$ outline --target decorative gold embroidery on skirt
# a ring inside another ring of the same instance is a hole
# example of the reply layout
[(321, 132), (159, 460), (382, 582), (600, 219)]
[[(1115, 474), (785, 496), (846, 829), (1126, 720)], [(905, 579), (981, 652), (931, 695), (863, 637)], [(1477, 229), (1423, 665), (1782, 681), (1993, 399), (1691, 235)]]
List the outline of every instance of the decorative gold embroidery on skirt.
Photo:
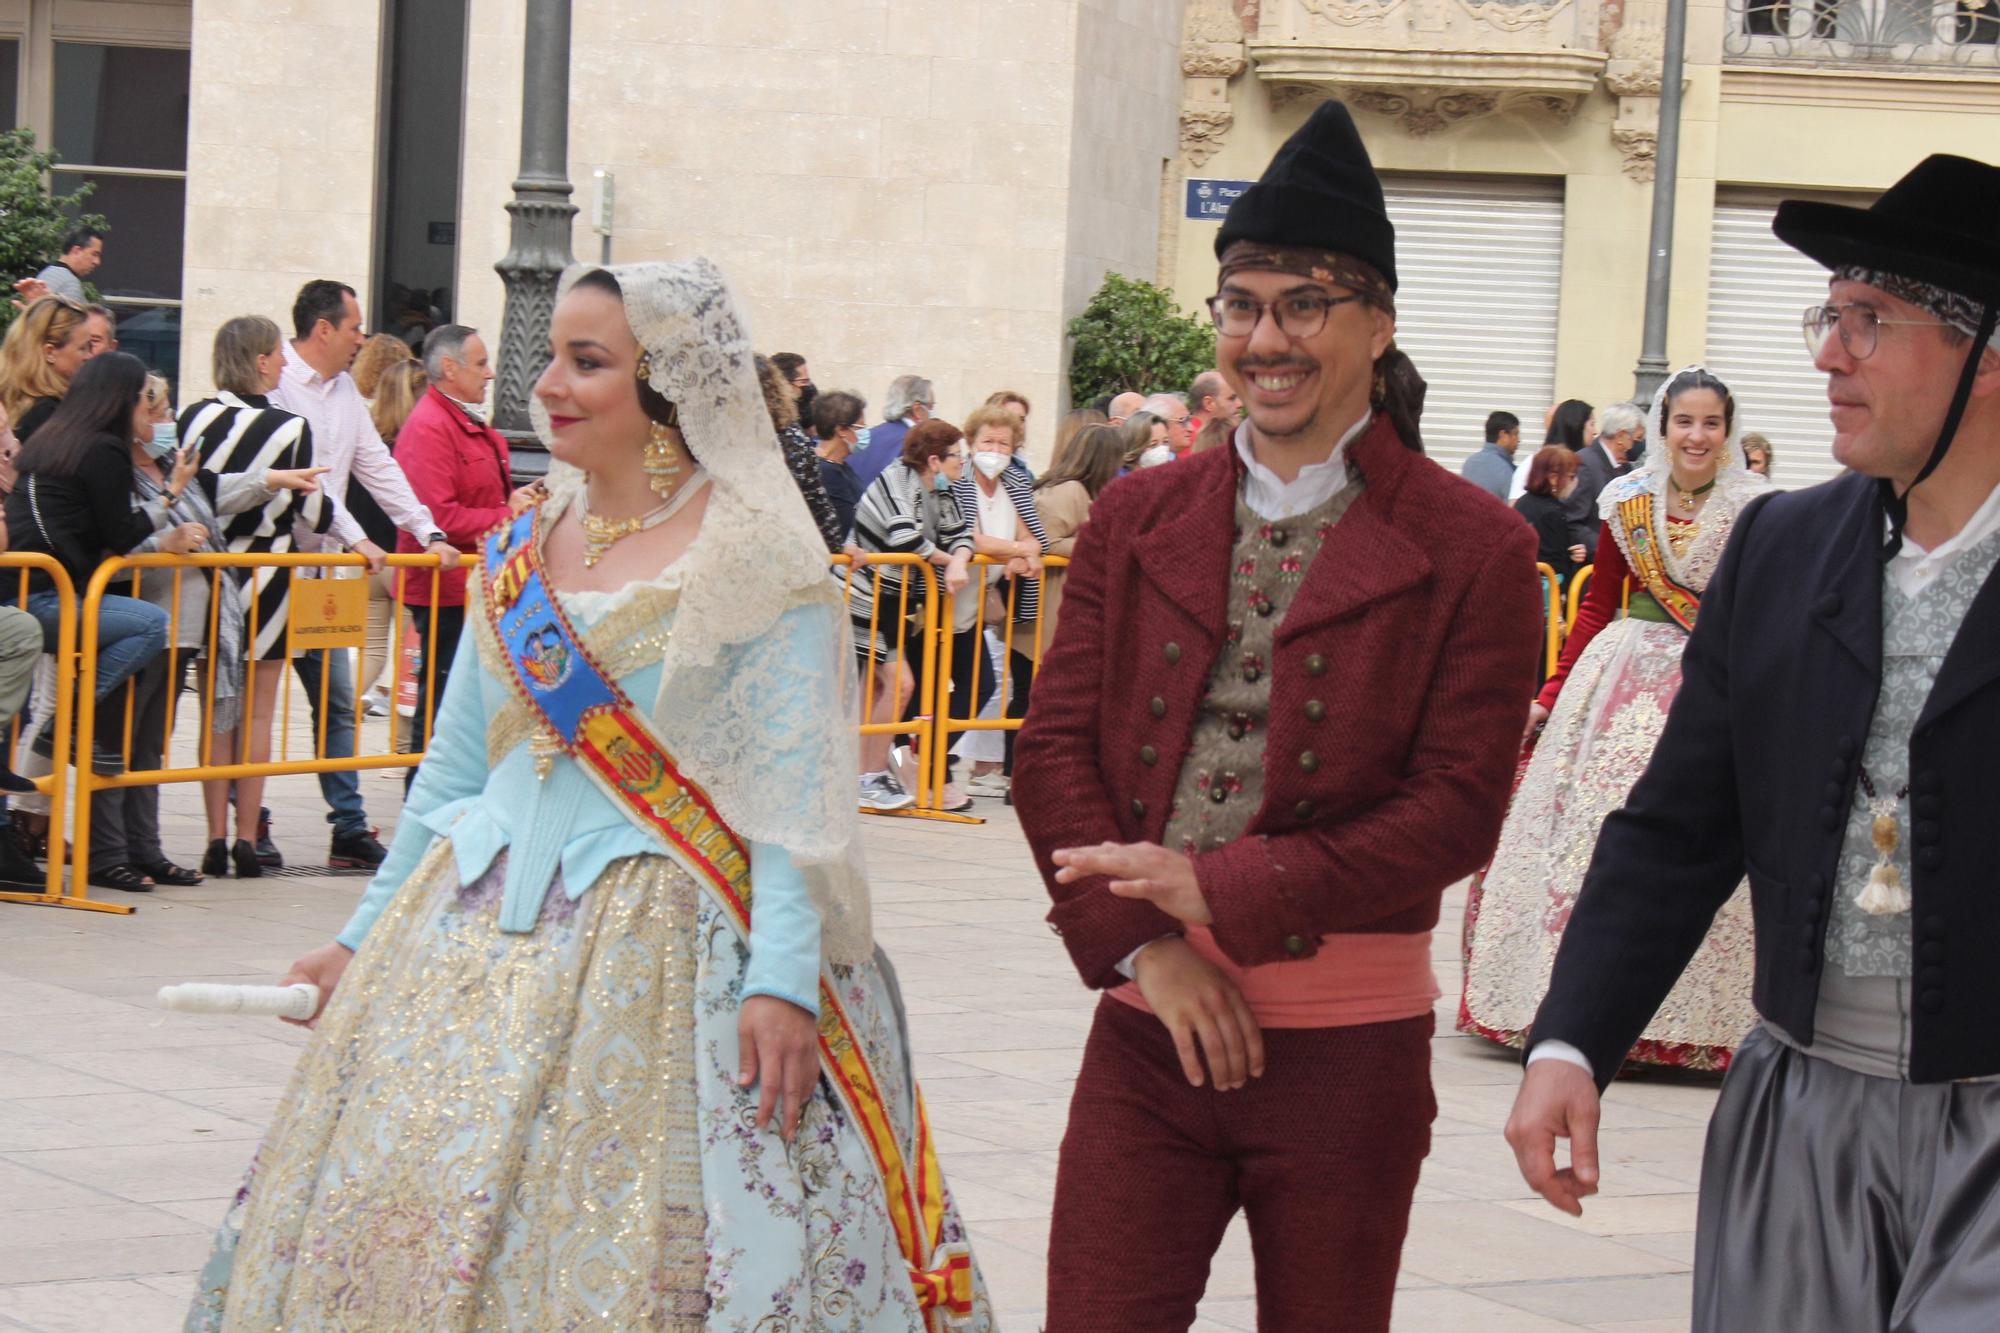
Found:
[(448, 839), (439, 840), (383, 915), (346, 974), (299, 1066), (258, 1158), (229, 1294), (226, 1330), (351, 1330), (357, 1333), (492, 1329), (701, 1330), (705, 1318), (705, 1226), (697, 1120), (694, 1021), (698, 887), (674, 861), (655, 855), (617, 861), (575, 902), (557, 887), (532, 934), (503, 934), (496, 925), (501, 865), (470, 886), (459, 886)]

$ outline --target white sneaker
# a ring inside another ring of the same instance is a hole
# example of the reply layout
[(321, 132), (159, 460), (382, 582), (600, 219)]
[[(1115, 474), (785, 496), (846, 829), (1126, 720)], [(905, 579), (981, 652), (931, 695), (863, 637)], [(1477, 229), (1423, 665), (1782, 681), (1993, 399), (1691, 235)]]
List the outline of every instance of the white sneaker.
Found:
[(365, 716), (369, 718), (387, 717), (389, 710), (386, 693), (378, 686), (372, 688), (364, 694), (362, 700)]
[(940, 801), (943, 810), (956, 813), (970, 810), (973, 806), (972, 798), (957, 783), (948, 781), (941, 786)]
[(1010, 781), (1003, 773), (996, 771), (991, 773), (973, 776), (964, 787), (971, 796), (994, 798), (1004, 798), (1009, 794)]
[(866, 774), (860, 779), (859, 802), (862, 808), (879, 811), (892, 811), (907, 808), (914, 804), (914, 798), (902, 789), (889, 774), (885, 773)]

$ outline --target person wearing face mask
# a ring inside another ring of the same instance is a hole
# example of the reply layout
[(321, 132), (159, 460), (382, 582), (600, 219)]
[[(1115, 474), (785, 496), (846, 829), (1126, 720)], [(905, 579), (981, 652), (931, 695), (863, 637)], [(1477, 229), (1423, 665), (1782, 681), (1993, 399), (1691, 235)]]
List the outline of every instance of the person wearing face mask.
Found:
[[(199, 570), (148, 569), (142, 573), (140, 598), (168, 612), (170, 637), (166, 652), (146, 664), (132, 680), (130, 768), (137, 773), (159, 769), (165, 752), (169, 705), (190, 682), (209, 701), (208, 729), (233, 733), (240, 723), (243, 676), (244, 601), (236, 579)], [(220, 518), (262, 507), (282, 492), (313, 493), (323, 468), (268, 469), (261, 474), (198, 472), (176, 498), (169, 493), (173, 471), (181, 452), (167, 381), (155, 374), (147, 378), (144, 400), (150, 433), (134, 437), (132, 507), (165, 502), (176, 521), (202, 529), (203, 537), (188, 547), (187, 554), (226, 550)], [(203, 874), (177, 865), (165, 855), (160, 838), (158, 785), (100, 791), (93, 803), (88, 881), (95, 886), (145, 893), (160, 885), (189, 886), (202, 882)], [(214, 659), (198, 664), (207, 651), (211, 597), (218, 598)], [(133, 550), (134, 555), (166, 549), (158, 531)]]
[(796, 397), (799, 416), (796, 423), (802, 430), (810, 430), (811, 405), (818, 392), (811, 379), (810, 371), (804, 356), (794, 352), (780, 352), (771, 355), (770, 359), (792, 387)]
[(1526, 493), (1512, 506), (1536, 531), (1538, 539), (1538, 560), (1555, 570), (1558, 580), (1565, 584), (1587, 556), (1584, 547), (1572, 542), (1563, 503), (1576, 488), (1578, 476), (1577, 454), (1560, 446), (1545, 446), (1532, 457)]
[(865, 424), (866, 403), (857, 393), (836, 390), (818, 395), (813, 402), (812, 415), (819, 480), (833, 512), (840, 550), (853, 530), (855, 511), (865, 487), (855, 467), (854, 456), (870, 447), (871, 428)]
[[(969, 453), (962, 431), (950, 423), (934, 417), (917, 425), (904, 437), (901, 455), (868, 487), (857, 507), (852, 541), (867, 554), (916, 554), (935, 567), (935, 581), (951, 601), (971, 583), (969, 564), (975, 547), (971, 523), (953, 488), (966, 472)], [(907, 612), (911, 620), (900, 629), (901, 651), (914, 658), (915, 700), (931, 699), (930, 654), (921, 650), (922, 582), (893, 565), (854, 567), (847, 601), (862, 672), (880, 675), (898, 661), (899, 619)], [(886, 767), (868, 768), (868, 756), (887, 749), (879, 744), (864, 749), (861, 802), (866, 808), (889, 809), (908, 804), (914, 793)], [(969, 810), (972, 799), (950, 777), (950, 760), (940, 799), (947, 810)], [(954, 660), (983, 661), (975, 632), (954, 643)], [(960, 641), (970, 645), (961, 654)]]
[[(1769, 488), (1766, 480), (1746, 470), (1734, 435), (1737, 405), (1727, 386), (1701, 366), (1689, 366), (1664, 384), (1651, 415), (1666, 443), (1654, 464), (1608, 483), (1598, 504), (1604, 521), (1591, 584), (1558, 665), (1531, 705), (1528, 737), (1534, 748), (1488, 871), (1468, 897), (1465, 978), (1459, 1027), (1505, 1044), (1521, 1046), (1546, 987), (1561, 932), (1606, 814), (1621, 806), (1648, 762), (1681, 681), (1680, 660), (1705, 592), (1743, 508)], [(1747, 895), (1738, 894), (1719, 914), (1672, 1000), (1640, 1036), (1629, 1057), (1639, 1062), (1702, 1069), (1721, 1069), (1756, 1018), (1751, 1001), (1752, 928)]]
[[(973, 624), (962, 632), (972, 641), (970, 659), (961, 664), (955, 645), (952, 717), (979, 717), (992, 695), (991, 659), (978, 628), (1007, 640), (1005, 671), (1009, 682), (1004, 717), (1018, 719), (1025, 716), (1030, 686), (1043, 646), (1038, 629), (1042, 560), (1049, 543), (1035, 503), (1033, 481), (1011, 465), (1023, 442), (1024, 420), (1006, 405), (988, 403), (970, 415), (964, 428), (971, 448), (972, 473), (955, 484), (961, 509), (973, 517), (975, 552), (998, 562), (984, 567), (972, 593), (959, 599), (959, 620), (971, 609)], [(976, 749), (994, 733), (971, 733), (968, 742), (975, 747), (975, 774), (967, 789), (974, 795), (1006, 797), (1012, 772), (1014, 731), (999, 734), (999, 768), (980, 770), (995, 761), (990, 752), (981, 760)]]

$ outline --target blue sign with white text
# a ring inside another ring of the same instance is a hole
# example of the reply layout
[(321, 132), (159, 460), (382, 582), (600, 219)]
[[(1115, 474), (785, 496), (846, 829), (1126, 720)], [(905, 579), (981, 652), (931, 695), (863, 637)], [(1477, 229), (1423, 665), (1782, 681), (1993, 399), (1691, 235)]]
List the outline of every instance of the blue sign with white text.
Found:
[(1189, 179), (1186, 183), (1186, 197), (1185, 214), (1188, 219), (1220, 221), (1226, 217), (1231, 205), (1255, 182), (1249, 181), (1209, 179)]

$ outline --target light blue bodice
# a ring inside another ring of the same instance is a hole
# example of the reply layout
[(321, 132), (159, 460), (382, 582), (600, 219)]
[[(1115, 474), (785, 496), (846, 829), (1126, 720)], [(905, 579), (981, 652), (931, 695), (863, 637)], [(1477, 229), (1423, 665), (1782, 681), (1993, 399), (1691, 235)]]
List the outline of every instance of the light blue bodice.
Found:
[[(354, 950), (437, 837), (450, 836), (460, 884), (471, 884), (507, 851), (500, 926), (515, 933), (533, 931), (548, 893), (558, 882), (572, 900), (582, 895), (615, 859), (667, 852), (665, 840), (635, 824), (572, 759), (560, 754), (544, 779), (535, 772), (536, 757), (524, 740), (488, 769), (488, 731), (513, 698), (511, 688), (488, 669), (477, 650), (480, 629), (468, 620), (438, 713), (431, 746), (406, 798), (387, 857), (337, 940)], [(799, 872), (785, 848), (753, 841), (750, 847), (754, 900), (745, 993), (780, 997), (817, 1014), (821, 927)], [(642, 711), (658, 692), (661, 668), (655, 660), (620, 677), (620, 686)], [(585, 617), (572, 609), (572, 618), (583, 631)]]

